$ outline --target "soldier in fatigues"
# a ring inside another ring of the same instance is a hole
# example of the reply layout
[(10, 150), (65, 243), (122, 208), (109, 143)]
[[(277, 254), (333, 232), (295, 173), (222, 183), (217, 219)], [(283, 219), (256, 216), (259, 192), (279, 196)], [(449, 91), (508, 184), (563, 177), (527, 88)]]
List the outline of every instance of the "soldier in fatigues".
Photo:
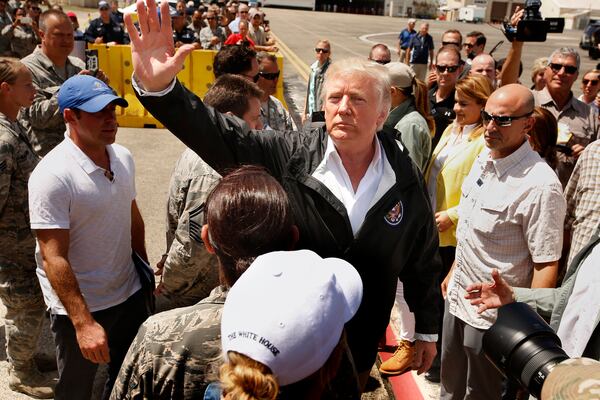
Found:
[[(37, 91), (33, 104), (21, 113), (20, 118), (26, 125), (32, 127), (34, 148), (42, 157), (63, 140), (66, 127), (58, 106), (57, 95), (59, 88), (68, 78), (81, 73), (89, 74), (92, 72), (84, 70), (85, 64), (78, 58), (69, 56), (74, 46), (73, 27), (69, 18), (61, 11), (52, 9), (44, 12), (40, 17), (40, 27), (42, 39), (41, 46), (35, 49), (33, 53), (21, 61), (31, 70), (34, 85)], [(106, 82), (108, 82), (102, 71), (97, 71), (96, 77)]]
[(165, 398), (182, 399), (201, 398), (210, 380), (216, 380), (221, 351), (220, 344), (220, 320), (228, 289), (250, 265), (257, 256), (271, 251), (286, 250), (294, 245), (297, 232), (292, 224), (291, 210), (288, 199), (281, 185), (261, 167), (245, 166), (224, 177), (206, 200), (206, 224), (202, 229), (202, 238), (208, 251), (217, 254), (223, 286), (216, 287), (209, 297), (194, 306), (160, 313), (149, 318), (141, 327), (126, 356), (111, 395), (111, 399), (136, 398)]
[[(195, 153), (187, 148), (180, 158), (171, 177), (167, 213), (167, 252), (157, 266), (162, 272), (162, 282), (159, 286), (156, 304), (158, 312), (172, 308), (191, 305), (206, 297), (219, 281), (216, 257), (208, 253), (200, 237), (200, 230), (205, 223), (204, 216), (204, 208), (207, 197), (222, 177), (207, 164)], [(256, 85), (238, 76), (224, 75), (215, 81), (205, 97), (205, 102), (221, 112), (230, 112), (245, 121), (251, 129), (262, 129), (260, 118), (260, 100), (262, 93)]]
[(169, 196), (167, 204), (167, 252), (157, 267), (163, 270), (161, 283), (156, 300), (157, 311), (162, 311), (174, 308), (192, 305), (209, 295), (210, 291), (218, 285), (218, 269), (216, 257), (207, 252), (200, 238), (200, 231), (204, 221), (204, 208), (206, 199), (221, 178), (219, 174), (202, 161), (198, 155), (187, 148), (177, 162), (170, 181)]
[(565, 360), (554, 368), (544, 383), (541, 394), (541, 400), (597, 400), (600, 396), (600, 362), (587, 358), (578, 358), (574, 359)]
[(31, 104), (35, 91), (31, 82), (31, 75), (24, 65), (13, 59), (0, 59), (0, 244), (0, 297), (7, 310), (5, 318), (6, 350), (9, 363), (9, 386), (12, 390), (22, 392), (38, 398), (53, 398), (53, 391), (37, 368), (33, 360), (44, 317), (45, 307), (42, 294), (35, 270), (35, 239), (29, 227), (28, 198), (27, 184), (30, 175), (40, 158), (35, 154), (25, 134), (25, 130), (16, 118), (20, 108)]

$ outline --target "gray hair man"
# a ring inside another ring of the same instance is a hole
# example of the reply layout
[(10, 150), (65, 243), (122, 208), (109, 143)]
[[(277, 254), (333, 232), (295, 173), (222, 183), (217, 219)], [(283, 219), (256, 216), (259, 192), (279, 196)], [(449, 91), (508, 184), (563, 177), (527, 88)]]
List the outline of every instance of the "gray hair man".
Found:
[[(366, 60), (355, 59), (331, 64), (324, 83), (324, 111), (327, 130), (323, 127), (311, 132), (286, 133), (278, 131), (258, 133), (205, 107), (199, 98), (182, 87), (175, 78), (191, 47), (182, 47), (176, 54), (171, 50), (170, 39), (161, 30), (154, 1), (147, 0), (147, 15), (143, 2), (137, 4), (143, 34), (139, 34), (130, 17), (126, 16), (126, 25), (131, 35), (136, 91), (145, 107), (212, 167), (220, 171), (241, 163), (264, 165), (284, 186), (292, 204), (300, 233), (301, 246), (329, 256), (340, 256), (354, 265), (365, 283), (365, 295), (358, 313), (348, 324), (348, 341), (363, 387), (375, 360), (377, 345), (387, 326), (398, 277), (405, 283), (407, 302), (416, 315), (416, 354), (413, 366), (422, 374), (429, 368), (436, 352), (438, 310), (434, 300), (439, 294), (435, 280), (441, 268), (436, 256), (437, 235), (422, 180), (407, 155), (401, 151), (391, 132), (381, 130), (390, 108), (389, 78), (385, 68)], [(162, 2), (161, 15), (165, 14), (169, 4)], [(161, 24), (169, 23), (168, 18), (163, 18)]]
[(562, 150), (558, 155), (559, 162), (557, 168), (560, 180), (563, 186), (567, 184), (579, 155), (588, 144), (598, 138), (598, 119), (596, 114), (590, 106), (575, 98), (571, 89), (579, 74), (580, 58), (576, 50), (571, 48), (559, 48), (552, 53), (548, 59), (548, 64), (544, 72), (545, 88), (539, 91), (533, 91), (536, 106), (540, 106), (551, 112), (557, 120), (559, 129), (557, 143), (563, 145)]

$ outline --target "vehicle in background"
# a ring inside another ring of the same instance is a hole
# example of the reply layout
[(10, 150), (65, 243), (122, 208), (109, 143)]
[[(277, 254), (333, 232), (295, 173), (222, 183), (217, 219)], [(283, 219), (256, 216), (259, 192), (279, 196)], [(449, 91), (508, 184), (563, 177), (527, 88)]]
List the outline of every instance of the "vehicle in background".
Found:
[(600, 29), (600, 20), (594, 19), (590, 19), (588, 25), (584, 29), (579, 45), (580, 49), (588, 50), (592, 47), (592, 43), (593, 37), (595, 32)]
[(485, 17), (486, 9), (482, 7), (472, 6), (461, 7), (459, 11), (459, 21), (466, 22), (479, 23), (484, 21)]
[(262, 0), (263, 7), (274, 7), (285, 8), (304, 9), (315, 10), (315, 6), (316, 0)]

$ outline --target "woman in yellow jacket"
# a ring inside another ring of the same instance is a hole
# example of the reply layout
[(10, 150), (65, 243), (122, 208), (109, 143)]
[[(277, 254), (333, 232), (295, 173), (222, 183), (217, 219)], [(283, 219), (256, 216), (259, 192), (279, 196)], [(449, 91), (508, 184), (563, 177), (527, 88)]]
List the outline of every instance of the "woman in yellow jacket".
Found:
[[(432, 154), (431, 159), (425, 173), (431, 203), (439, 233), (440, 249), (443, 266), (440, 282), (444, 279), (451, 267), (455, 257), (456, 241), (456, 228), (458, 220), (457, 207), (461, 197), (461, 187), (475, 160), (485, 145), (483, 133), (484, 129), (481, 122), (481, 111), (493, 90), (491, 83), (485, 77), (478, 75), (471, 75), (459, 81), (456, 85), (454, 110), (456, 117), (453, 123), (446, 128)], [(437, 372), (434, 365), (426, 377), (433, 381), (439, 381), (439, 363), (434, 363), (438, 365)], [(443, 300), (440, 296), (440, 306), (443, 310)], [(440, 320), (440, 330), (442, 326), (442, 320)]]

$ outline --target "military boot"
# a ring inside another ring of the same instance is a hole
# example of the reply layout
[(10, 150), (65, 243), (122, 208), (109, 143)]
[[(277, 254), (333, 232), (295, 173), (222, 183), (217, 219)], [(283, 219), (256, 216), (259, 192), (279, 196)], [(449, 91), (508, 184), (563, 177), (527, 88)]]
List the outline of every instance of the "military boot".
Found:
[(379, 370), (381, 373), (389, 375), (398, 375), (410, 370), (412, 366), (413, 359), (415, 354), (414, 343), (407, 340), (401, 340), (397, 349), (391, 358), (381, 364)]
[(23, 393), (32, 397), (42, 399), (54, 398), (54, 386), (34, 365), (24, 370), (15, 370), (11, 365), (9, 368), (9, 379), (8, 383), (9, 387), (12, 391)]

